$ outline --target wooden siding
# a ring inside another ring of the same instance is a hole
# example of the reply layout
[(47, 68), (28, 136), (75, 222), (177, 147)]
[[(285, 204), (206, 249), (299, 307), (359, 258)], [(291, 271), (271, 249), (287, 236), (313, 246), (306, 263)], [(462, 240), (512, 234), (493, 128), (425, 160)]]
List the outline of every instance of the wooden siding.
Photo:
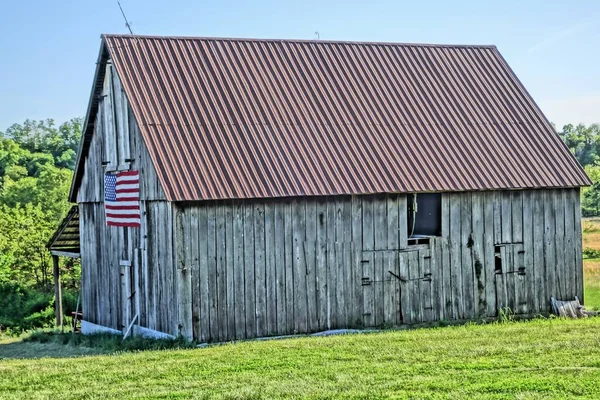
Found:
[[(143, 219), (141, 229), (111, 227), (106, 225), (103, 203), (80, 203), (80, 214), (82, 277), (82, 299), (84, 320), (119, 330), (124, 330), (137, 312), (140, 326), (175, 335), (178, 334), (177, 297), (174, 257), (172, 204), (165, 202), (142, 202)], [(121, 265), (128, 261), (130, 265)]]
[[(166, 200), (165, 193), (159, 181), (148, 151), (139, 132), (139, 128), (122, 90), (118, 77), (114, 74), (106, 74), (105, 91), (98, 112), (88, 154), (84, 162), (84, 171), (77, 198), (77, 203), (98, 202), (103, 202), (104, 173), (109, 170), (124, 169), (140, 170), (140, 199), (151, 201)], [(117, 137), (127, 138), (128, 145), (118, 144)], [(119, 106), (114, 108), (113, 103)]]
[[(550, 311), (550, 296), (565, 298), (582, 297), (581, 232), (578, 189), (445, 193), (442, 197), (442, 235), (431, 239), (430, 244), (408, 246), (406, 235), (406, 195), (394, 195), (284, 199), (261, 201), (233, 201), (181, 206), (176, 209), (177, 262), (178, 316), (182, 334), (200, 341), (221, 341), (263, 336), (308, 332), (345, 327), (374, 327), (421, 323), (439, 320), (462, 320), (497, 316), (498, 308), (509, 308), (519, 315)], [(496, 257), (502, 258), (497, 271)]]

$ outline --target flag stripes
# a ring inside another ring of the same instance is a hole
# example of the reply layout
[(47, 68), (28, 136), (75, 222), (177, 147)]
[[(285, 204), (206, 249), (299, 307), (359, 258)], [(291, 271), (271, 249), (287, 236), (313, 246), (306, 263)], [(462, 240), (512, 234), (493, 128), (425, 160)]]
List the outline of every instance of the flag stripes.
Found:
[(111, 226), (132, 227), (139, 227), (141, 222), (140, 217), (139, 194), (139, 171), (124, 171), (116, 173), (106, 173), (104, 181), (105, 197), (105, 212), (107, 225)]

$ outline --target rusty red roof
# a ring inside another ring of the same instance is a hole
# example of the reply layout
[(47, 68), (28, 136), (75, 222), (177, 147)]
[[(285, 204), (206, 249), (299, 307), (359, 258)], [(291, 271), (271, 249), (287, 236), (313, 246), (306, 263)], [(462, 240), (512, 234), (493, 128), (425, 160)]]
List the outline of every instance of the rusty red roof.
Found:
[(495, 46), (471, 46), (286, 40), (271, 40), (104, 35), (103, 40), (114, 63), (167, 197), (173, 201), (403, 192), (451, 191), (584, 186), (591, 182), (498, 51)]

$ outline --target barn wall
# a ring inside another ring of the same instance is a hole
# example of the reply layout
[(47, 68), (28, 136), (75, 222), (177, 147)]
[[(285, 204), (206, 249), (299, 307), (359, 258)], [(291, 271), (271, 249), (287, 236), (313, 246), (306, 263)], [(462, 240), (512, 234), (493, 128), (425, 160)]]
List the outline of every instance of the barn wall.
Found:
[(287, 200), (235, 201), (181, 206), (175, 213), (177, 264), (178, 317), (182, 332), (202, 341), (220, 341), (262, 336), (309, 332), (344, 327), (377, 327), (445, 320), (473, 319), (496, 316), (499, 308), (509, 307), (518, 314), (531, 314), (550, 310), (550, 295), (563, 298), (582, 297), (582, 274), (579, 193), (578, 189), (565, 189), (442, 194), (442, 235), (424, 245), (408, 246), (406, 235), (406, 196), (402, 195), (307, 198)]
[[(84, 172), (77, 198), (81, 212), (80, 223), (82, 267), (82, 300), (84, 319), (90, 322), (120, 330), (125, 329), (139, 310), (138, 324), (151, 329), (173, 334), (177, 332), (174, 306), (177, 293), (168, 286), (168, 279), (173, 276), (173, 246), (165, 241), (171, 237), (172, 229), (171, 219), (172, 205), (164, 200), (165, 196), (136, 123), (116, 75), (107, 73), (89, 152), (84, 162)], [(104, 210), (104, 173), (109, 170), (140, 170), (140, 192), (142, 219), (142, 228), (119, 228), (106, 226)]]

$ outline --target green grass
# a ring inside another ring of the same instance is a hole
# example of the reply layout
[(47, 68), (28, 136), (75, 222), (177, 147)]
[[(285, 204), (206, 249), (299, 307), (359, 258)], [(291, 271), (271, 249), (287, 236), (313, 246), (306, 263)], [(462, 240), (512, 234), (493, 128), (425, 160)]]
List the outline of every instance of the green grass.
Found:
[[(244, 342), (200, 349), (124, 352), (108, 355), (67, 358), (26, 359), (6, 359), (0, 362), (0, 398), (102, 398), (365, 398), (508, 398), (600, 398), (600, 317), (583, 320), (539, 320), (501, 324), (475, 325), (318, 338), (314, 337), (268, 341)], [(22, 342), (21, 346), (38, 345), (72, 346), (50, 343)], [(0, 343), (0, 359), (3, 354), (4, 345)]]

